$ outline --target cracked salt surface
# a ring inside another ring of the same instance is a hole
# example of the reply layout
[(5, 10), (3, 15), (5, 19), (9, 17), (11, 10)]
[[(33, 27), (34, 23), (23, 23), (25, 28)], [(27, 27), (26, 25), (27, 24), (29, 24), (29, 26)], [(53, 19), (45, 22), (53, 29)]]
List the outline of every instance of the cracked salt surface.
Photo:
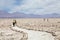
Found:
[(28, 40), (54, 40), (54, 38), (50, 33), (44, 32), (40, 31), (42, 32), (39, 31), (29, 30), (17, 27), (17, 26), (11, 28), (14, 30), (21, 31), (22, 31), (28, 34)]

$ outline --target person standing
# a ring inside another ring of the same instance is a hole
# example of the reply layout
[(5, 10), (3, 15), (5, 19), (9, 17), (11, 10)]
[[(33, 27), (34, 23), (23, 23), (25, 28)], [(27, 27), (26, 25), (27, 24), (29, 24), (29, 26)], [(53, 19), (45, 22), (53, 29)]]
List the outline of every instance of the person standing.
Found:
[(13, 27), (16, 26), (17, 23), (16, 20), (13, 20)]

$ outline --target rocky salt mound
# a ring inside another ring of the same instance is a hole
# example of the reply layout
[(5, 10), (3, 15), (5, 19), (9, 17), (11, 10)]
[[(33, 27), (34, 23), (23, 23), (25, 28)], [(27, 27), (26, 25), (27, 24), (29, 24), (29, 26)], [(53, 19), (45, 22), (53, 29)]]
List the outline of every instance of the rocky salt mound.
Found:
[(22, 31), (22, 33), (20, 32), (14, 31), (7, 27), (0, 27), (0, 40), (24, 40), (23, 36), (25, 36), (25, 33), (24, 35)]

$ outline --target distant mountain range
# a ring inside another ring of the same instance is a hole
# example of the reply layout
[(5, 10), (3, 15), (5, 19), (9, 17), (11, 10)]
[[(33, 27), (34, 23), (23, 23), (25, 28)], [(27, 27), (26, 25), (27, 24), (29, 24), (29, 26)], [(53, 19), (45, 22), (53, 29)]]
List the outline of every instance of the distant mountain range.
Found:
[(0, 9), (0, 18), (60, 18), (60, 14), (54, 13), (50, 14), (40, 15), (31, 14), (27, 14), (16, 12), (11, 14), (5, 11), (1, 11)]

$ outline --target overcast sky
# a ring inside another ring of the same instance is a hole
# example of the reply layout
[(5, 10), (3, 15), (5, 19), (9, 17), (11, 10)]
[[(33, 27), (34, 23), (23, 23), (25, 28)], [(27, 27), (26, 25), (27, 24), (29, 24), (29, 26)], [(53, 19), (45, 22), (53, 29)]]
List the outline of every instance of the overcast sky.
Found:
[(4, 10), (10, 13), (16, 12), (20, 12), (28, 14), (47, 14), (56, 13), (60, 13), (60, 0), (0, 0), (0, 10)]

